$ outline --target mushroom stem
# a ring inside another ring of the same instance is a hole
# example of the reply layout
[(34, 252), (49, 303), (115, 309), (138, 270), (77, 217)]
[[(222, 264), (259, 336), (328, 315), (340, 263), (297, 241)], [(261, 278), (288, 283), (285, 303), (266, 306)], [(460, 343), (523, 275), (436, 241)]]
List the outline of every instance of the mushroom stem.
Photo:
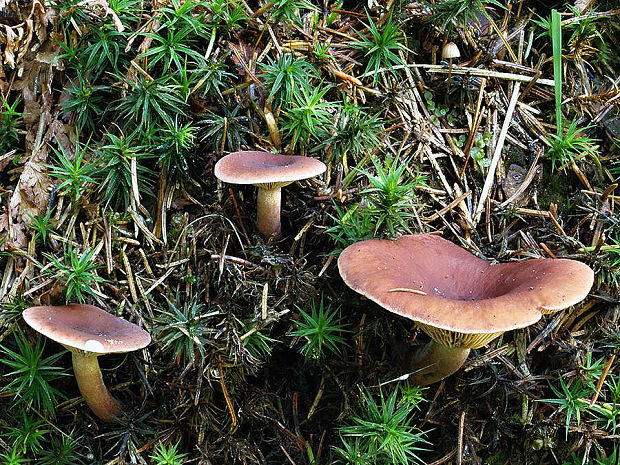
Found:
[(470, 351), (470, 348), (454, 347), (449, 347), (432, 340), (413, 354), (411, 361), (411, 366), (414, 371), (413, 375), (409, 378), (412, 383), (422, 386), (431, 384), (441, 380), (457, 371), (464, 363)]
[(104, 421), (111, 422), (121, 416), (121, 403), (110, 394), (103, 381), (98, 361), (97, 355), (90, 353), (85, 354), (76, 349), (71, 350), (74, 373), (80, 391), (84, 399), (95, 415)]
[(257, 226), (260, 233), (264, 236), (278, 238), (281, 236), (281, 223), (280, 218), (281, 196), (281, 188), (267, 189), (260, 187), (258, 188), (257, 209)]
[(452, 70), (453, 62), (453, 58), (449, 58), (449, 69), (447, 81), (447, 88), (445, 98), (446, 105), (448, 103), (449, 99), (449, 95), (451, 82)]

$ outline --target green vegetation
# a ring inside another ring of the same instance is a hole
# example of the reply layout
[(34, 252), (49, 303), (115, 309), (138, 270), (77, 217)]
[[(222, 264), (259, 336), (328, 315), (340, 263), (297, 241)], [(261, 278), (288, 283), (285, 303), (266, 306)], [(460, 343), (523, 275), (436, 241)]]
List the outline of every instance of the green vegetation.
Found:
[(290, 105), (295, 95), (298, 95), (302, 88), (309, 86), (309, 80), (319, 78), (316, 69), (302, 58), (297, 60), (293, 54), (282, 54), (275, 60), (268, 58), (268, 62), (259, 64), (262, 71), (263, 84), (269, 91), (268, 100), (273, 101), (277, 105)]
[(156, 137), (155, 143), (160, 152), (159, 158), (159, 162), (162, 168), (168, 172), (172, 177), (177, 176), (188, 176), (196, 148), (196, 134), (199, 129), (191, 124), (193, 123), (187, 123), (181, 126), (177, 119), (173, 122), (160, 130)]
[(96, 249), (86, 249), (81, 253), (71, 246), (65, 250), (61, 258), (47, 254), (45, 255), (50, 261), (49, 265), (43, 269), (44, 273), (48, 276), (59, 281), (65, 289), (65, 301), (70, 302), (75, 298), (82, 303), (85, 301), (87, 295), (96, 295), (95, 285), (106, 280), (95, 272), (100, 266), (96, 264), (93, 258)]
[(430, 91), (424, 92), (424, 96), (428, 110), (432, 113), (430, 119), (431, 123), (439, 128), (441, 125), (441, 118), (445, 118), (445, 120), (450, 126), (454, 126), (457, 121), (457, 116), (454, 110), (450, 111), (448, 105), (440, 103), (435, 101), (434, 96)]
[(252, 121), (251, 118), (239, 113), (242, 107), (238, 105), (232, 108), (225, 103), (221, 110), (223, 114), (218, 114), (208, 111), (203, 115), (206, 117), (197, 123), (203, 127), (201, 135), (201, 139), (208, 148), (221, 153), (225, 150), (231, 151), (236, 151), (240, 149), (241, 145), (245, 143), (246, 134), (250, 132), (247, 126)]
[(125, 97), (119, 100), (116, 109), (125, 121), (126, 126), (136, 126), (141, 129), (150, 128), (151, 126), (174, 123), (171, 115), (183, 113), (186, 105), (186, 99), (183, 95), (183, 88), (174, 76), (166, 76), (155, 79), (148, 77), (146, 73), (137, 75), (135, 82), (123, 76), (118, 77), (130, 88)]
[(89, 189), (89, 184), (95, 182), (93, 177), (96, 167), (93, 163), (84, 158), (88, 150), (88, 145), (81, 145), (76, 142), (74, 154), (70, 154), (64, 146), (59, 143), (59, 149), (52, 148), (58, 160), (58, 164), (49, 166), (51, 176), (58, 179), (60, 182), (57, 187), (58, 190), (65, 193), (75, 205)]
[[(383, 464), (421, 464), (425, 463), (418, 454), (427, 448), (429, 443), (425, 438), (426, 432), (415, 427), (412, 423), (413, 416), (422, 398), (418, 396), (410, 396), (399, 400), (399, 388), (394, 388), (387, 398), (381, 390), (378, 403), (368, 390), (362, 390), (361, 394), (359, 415), (353, 415), (350, 419), (351, 424), (339, 428), (345, 448), (336, 448), (336, 452), (342, 457), (344, 463), (351, 464), (360, 463)], [(358, 461), (363, 457), (365, 462)]]
[(553, 9), (551, 13), (551, 19), (550, 28), (552, 40), (553, 60), (554, 92), (555, 96), (556, 118), (557, 136), (561, 137), (563, 132), (562, 107), (562, 86), (563, 82), (562, 71), (562, 35), (561, 18), (557, 10)]
[(126, 136), (122, 132), (118, 135), (107, 133), (105, 141), (96, 151), (99, 163), (94, 174), (99, 183), (98, 191), (104, 204), (110, 204), (112, 208), (121, 210), (129, 208), (136, 199), (132, 199), (134, 191), (134, 182), (139, 195), (151, 195), (151, 186), (153, 182), (154, 172), (145, 164), (151, 156), (147, 151), (147, 145), (141, 145), (138, 139), (140, 135), (139, 130), (135, 130)]
[(581, 129), (577, 128), (577, 121), (573, 120), (565, 132), (560, 135), (555, 135), (551, 134), (548, 140), (551, 146), (547, 149), (546, 155), (551, 161), (551, 168), (553, 172), (556, 168), (556, 163), (559, 167), (563, 167), (568, 164), (573, 164), (585, 157), (591, 157), (598, 162), (597, 153), (597, 149), (595, 140), (583, 135), (583, 133), (589, 129), (588, 127)]
[(335, 210), (336, 216), (330, 215), (332, 220), (335, 224), (326, 231), (332, 238), (341, 250), (354, 243), (363, 240), (373, 238), (374, 226), (371, 216), (364, 213), (363, 208), (360, 204), (356, 204), (346, 209), (335, 205)]
[(404, 38), (397, 24), (393, 20), (390, 15), (382, 26), (382, 31), (377, 27), (367, 11), (368, 24), (364, 24), (372, 37), (368, 37), (358, 31), (356, 31), (360, 39), (349, 44), (353, 48), (362, 51), (367, 62), (365, 73), (373, 76), (373, 83), (376, 83), (381, 75), (380, 70), (385, 67), (395, 76), (394, 66), (404, 64), (401, 58), (398, 54), (399, 51), (405, 51)]
[(2, 110), (0, 113), (0, 151), (4, 153), (15, 149), (21, 139), (21, 134), (23, 123), (23, 114), (17, 110), (21, 102), (21, 98), (15, 98), (13, 102), (10, 103), (2, 97)]
[(307, 0), (275, 0), (266, 5), (271, 5), (272, 9), (268, 12), (273, 15), (274, 20), (285, 24), (289, 24), (293, 23), (300, 24), (300, 14), (303, 9), (312, 10), (316, 10), (317, 8), (311, 1)]
[(2, 465), (19, 465), (25, 463), (29, 461), (28, 459), (23, 457), (22, 453), (17, 449), (13, 448), (10, 453), (4, 453), (0, 454), (0, 458)]
[(563, 412), (565, 416), (566, 434), (566, 438), (568, 435), (568, 428), (573, 418), (579, 426), (581, 422), (581, 413), (588, 405), (586, 398), (594, 392), (587, 386), (583, 386), (581, 382), (575, 382), (569, 388), (561, 376), (559, 379), (560, 389), (551, 384), (550, 386), (557, 398), (553, 399), (545, 399), (546, 402), (559, 405), (558, 412)]
[[(618, 430), (620, 419), (620, 390), (619, 386), (620, 378), (617, 374), (609, 373), (599, 391), (597, 384), (605, 369), (605, 360), (601, 358), (593, 361), (591, 354), (588, 350), (585, 362), (582, 366), (582, 376), (566, 383), (562, 377), (558, 378), (559, 387), (549, 384), (556, 397), (542, 400), (551, 404), (558, 405), (557, 413), (563, 416), (565, 423), (565, 436), (568, 437), (569, 429), (572, 425), (581, 426), (583, 416), (603, 429), (613, 434)], [(593, 403), (590, 401), (597, 392), (596, 397), (598, 401)]]
[(408, 160), (400, 161), (398, 156), (394, 157), (386, 156), (383, 166), (376, 157), (370, 157), (375, 169), (376, 175), (367, 170), (359, 170), (371, 185), (362, 191), (363, 201), (346, 209), (336, 206), (336, 216), (330, 215), (335, 224), (327, 230), (339, 246), (345, 247), (355, 242), (373, 237), (395, 237), (402, 233), (410, 233), (415, 229), (413, 225), (416, 194), (415, 188), (426, 185), (426, 177), (419, 173), (412, 175)]
[(49, 234), (53, 232), (54, 220), (52, 219), (53, 209), (45, 213), (41, 212), (35, 218), (27, 212), (26, 213), (32, 222), (28, 225), (35, 233), (32, 239), (36, 242), (40, 242), (43, 246), (47, 245), (48, 239)]
[(443, 30), (450, 31), (453, 29), (455, 24), (463, 28), (472, 22), (477, 22), (481, 16), (488, 16), (486, 5), (500, 8), (504, 8), (503, 4), (496, 0), (444, 0), (440, 2), (431, 3), (425, 1), (425, 4), (430, 8), (432, 13), (427, 20), (432, 23), (436, 24), (440, 24)]
[(287, 138), (291, 139), (291, 150), (295, 150), (298, 145), (301, 149), (306, 149), (312, 145), (317, 144), (329, 136), (331, 128), (331, 120), (330, 109), (334, 108), (334, 102), (325, 101), (324, 96), (330, 90), (329, 86), (319, 85), (320, 86), (311, 88), (301, 87), (298, 93), (293, 93), (293, 105), (285, 112), (283, 119), (282, 128), (285, 132)]
[[(39, 337), (33, 345), (27, 340), (25, 334), (19, 330), (14, 333), (16, 347), (12, 349), (4, 345), (0, 345), (0, 352), (4, 358), (0, 359), (0, 362), (10, 369), (5, 375), (10, 381), (2, 387), (4, 392), (14, 393), (14, 405), (23, 405), (25, 409), (37, 409), (53, 415), (58, 399), (64, 396), (53, 386), (55, 381), (65, 374), (64, 368), (56, 365), (63, 353), (58, 352), (48, 356), (44, 356), (45, 342), (44, 337)], [(22, 416), (25, 423), (31, 420), (25, 410)]]
[(155, 452), (151, 457), (155, 465), (182, 465), (184, 461), (188, 454), (177, 452), (178, 443), (167, 447), (163, 444), (159, 443), (156, 448)]
[(415, 197), (415, 188), (425, 184), (425, 177), (417, 173), (412, 177), (409, 171), (409, 160), (400, 162), (398, 157), (386, 156), (384, 164), (380, 164), (375, 157), (371, 159), (378, 175), (373, 175), (369, 171), (361, 170), (370, 183), (370, 187), (362, 192), (368, 202), (364, 213), (372, 219), (376, 235), (385, 235), (389, 237), (395, 237), (398, 231), (412, 232), (408, 222), (416, 216), (412, 211)]
[(342, 336), (348, 331), (338, 315), (339, 309), (331, 309), (330, 306), (324, 306), (324, 300), (322, 296), (320, 302), (317, 304), (313, 301), (310, 314), (298, 307), (302, 319), (295, 322), (296, 328), (291, 335), (304, 339), (306, 342), (300, 349), (301, 354), (308, 360), (313, 359), (320, 361), (326, 356), (327, 351), (337, 355), (341, 353), (341, 346), (346, 344)]
[(43, 451), (48, 440), (46, 436), (52, 431), (46, 427), (44, 420), (34, 418), (30, 416), (24, 411), (22, 411), (16, 426), (9, 426), (6, 434), (14, 449), (20, 450), (23, 455), (29, 452), (36, 454)]
[(316, 149), (327, 149), (331, 154), (330, 159), (331, 163), (346, 162), (348, 155), (358, 163), (365, 157), (381, 148), (384, 124), (379, 113), (371, 114), (368, 108), (354, 104), (344, 96), (342, 104), (333, 105), (339, 111), (335, 127), (330, 130), (328, 136), (318, 145)]
[(83, 463), (80, 459), (77, 450), (79, 447), (79, 438), (74, 438), (69, 434), (64, 434), (59, 437), (50, 437), (50, 445), (46, 450), (42, 451), (39, 463), (43, 465), (70, 465)]
[(168, 309), (158, 312), (155, 329), (158, 339), (163, 346), (165, 352), (169, 353), (176, 362), (191, 366), (195, 365), (197, 356), (204, 360), (209, 341), (208, 336), (213, 333), (214, 329), (208, 327), (206, 323), (207, 319), (217, 314), (219, 312), (205, 312), (205, 306), (193, 298), (190, 302), (185, 302), (180, 305), (170, 302)]
[(82, 75), (78, 74), (76, 82), (72, 82), (69, 86), (65, 88), (67, 99), (63, 104), (63, 110), (69, 112), (73, 112), (76, 118), (75, 124), (80, 131), (86, 128), (93, 131), (97, 130), (95, 121), (101, 116), (105, 108), (106, 93), (110, 90), (108, 86), (92, 86)]

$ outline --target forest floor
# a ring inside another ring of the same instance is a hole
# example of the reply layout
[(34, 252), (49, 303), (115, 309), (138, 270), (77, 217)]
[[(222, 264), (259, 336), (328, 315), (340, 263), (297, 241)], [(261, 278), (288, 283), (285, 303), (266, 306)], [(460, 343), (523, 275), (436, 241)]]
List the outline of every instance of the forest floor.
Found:
[[(457, 464), (618, 465), (620, 429), (619, 317), (620, 235), (616, 190), (620, 167), (620, 10), (616, 1), (452, 0), (405, 1), (255, 0), (0, 0), (0, 302), (0, 464)], [(459, 372), (423, 389), (408, 381), (407, 356), (430, 339), (412, 321), (389, 312), (345, 286), (337, 267), (339, 252), (360, 240), (433, 232), (492, 263), (538, 258), (571, 258), (592, 267), (596, 280), (586, 300), (497, 338), (472, 352)], [(27, 326), (21, 315), (28, 306), (92, 304), (147, 329), (153, 340), (144, 350), (100, 357), (103, 380), (123, 406), (123, 417), (108, 423), (97, 418), (83, 401), (72, 373), (70, 352)], [(282, 188), (282, 238), (262, 238), (256, 227), (256, 187), (221, 183), (214, 175), (214, 164), (228, 152), (255, 150), (317, 158), (326, 164), (326, 173)]]

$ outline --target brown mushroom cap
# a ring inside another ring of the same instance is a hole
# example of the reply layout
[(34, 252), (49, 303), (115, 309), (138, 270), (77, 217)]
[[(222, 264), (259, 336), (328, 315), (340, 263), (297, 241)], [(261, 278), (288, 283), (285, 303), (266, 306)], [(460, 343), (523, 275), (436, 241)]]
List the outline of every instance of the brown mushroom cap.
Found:
[(402, 236), (395, 241), (375, 239), (355, 243), (344, 250), (338, 260), (340, 274), (347, 285), (390, 311), (418, 322), (422, 325), (467, 334), (498, 333), (527, 326), (539, 320), (544, 313), (565, 308), (582, 300), (588, 293), (593, 283), (594, 273), (588, 266), (577, 261), (565, 259), (534, 259), (493, 265), (475, 256), (464, 249), (440, 237), (427, 234)]
[(449, 42), (443, 47), (442, 54), (442, 59), (448, 59), (459, 58), (460, 56), (460, 51), (457, 45), (453, 42)]
[(136, 325), (125, 320), (114, 316), (107, 312), (94, 306), (86, 305), (71, 304), (63, 306), (39, 306), (26, 309), (22, 314), (25, 321), (35, 330), (53, 340), (67, 347), (98, 354), (129, 352), (143, 348), (149, 344), (151, 340), (149, 333)]
[(270, 189), (287, 185), (295, 181), (316, 176), (327, 170), (325, 164), (318, 160), (310, 157), (273, 154), (268, 152), (254, 151), (239, 151), (225, 156), (216, 163), (214, 172), (217, 178), (225, 182), (235, 184), (250, 184)]

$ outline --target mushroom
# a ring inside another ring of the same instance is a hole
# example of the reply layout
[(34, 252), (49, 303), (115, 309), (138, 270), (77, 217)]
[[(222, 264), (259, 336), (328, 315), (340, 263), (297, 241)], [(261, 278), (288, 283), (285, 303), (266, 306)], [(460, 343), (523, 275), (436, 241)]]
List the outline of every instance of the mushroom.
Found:
[(449, 59), (449, 66), (448, 81), (446, 95), (446, 102), (448, 101), (448, 97), (450, 88), (453, 60), (455, 58), (460, 58), (460, 52), (458, 46), (453, 42), (447, 42), (443, 48), (442, 53), (442, 59)]
[(259, 232), (264, 236), (277, 238), (281, 236), (280, 208), (281, 202), (281, 188), (295, 181), (317, 176), (326, 170), (325, 164), (318, 160), (310, 157), (281, 155), (258, 151), (241, 151), (232, 153), (220, 159), (215, 166), (215, 176), (225, 182), (235, 184), (251, 184), (258, 187), (257, 212), (257, 224)]
[(413, 320), (431, 337), (431, 341), (412, 356), (413, 375), (410, 379), (420, 385), (432, 384), (456, 372), (465, 361), (471, 349), (480, 348), (506, 331), (525, 327), (536, 322), (545, 314), (560, 310), (577, 303), (586, 297), (593, 283), (594, 273), (588, 266), (577, 261), (566, 259), (534, 259), (492, 265), (449, 241), (434, 235), (421, 234), (404, 236), (394, 241), (373, 239), (352, 244), (343, 251), (338, 260), (339, 271), (345, 283), (354, 290), (392, 312)]
[(150, 343), (151, 337), (146, 331), (136, 325), (94, 306), (72, 304), (61, 306), (39, 306), (26, 309), (22, 315), (27, 324), (40, 333), (61, 344), (71, 352), (75, 377), (80, 391), (86, 402), (96, 416), (105, 421), (110, 422), (121, 416), (122, 411), (120, 402), (111, 395), (104, 384), (98, 362), (98, 356), (109, 353), (125, 353), (143, 348)]
[(450, 64), (452, 60), (452, 59), (461, 57), (460, 56), (460, 52), (458, 46), (453, 42), (447, 42), (443, 48), (442, 53), (442, 58), (450, 60)]

